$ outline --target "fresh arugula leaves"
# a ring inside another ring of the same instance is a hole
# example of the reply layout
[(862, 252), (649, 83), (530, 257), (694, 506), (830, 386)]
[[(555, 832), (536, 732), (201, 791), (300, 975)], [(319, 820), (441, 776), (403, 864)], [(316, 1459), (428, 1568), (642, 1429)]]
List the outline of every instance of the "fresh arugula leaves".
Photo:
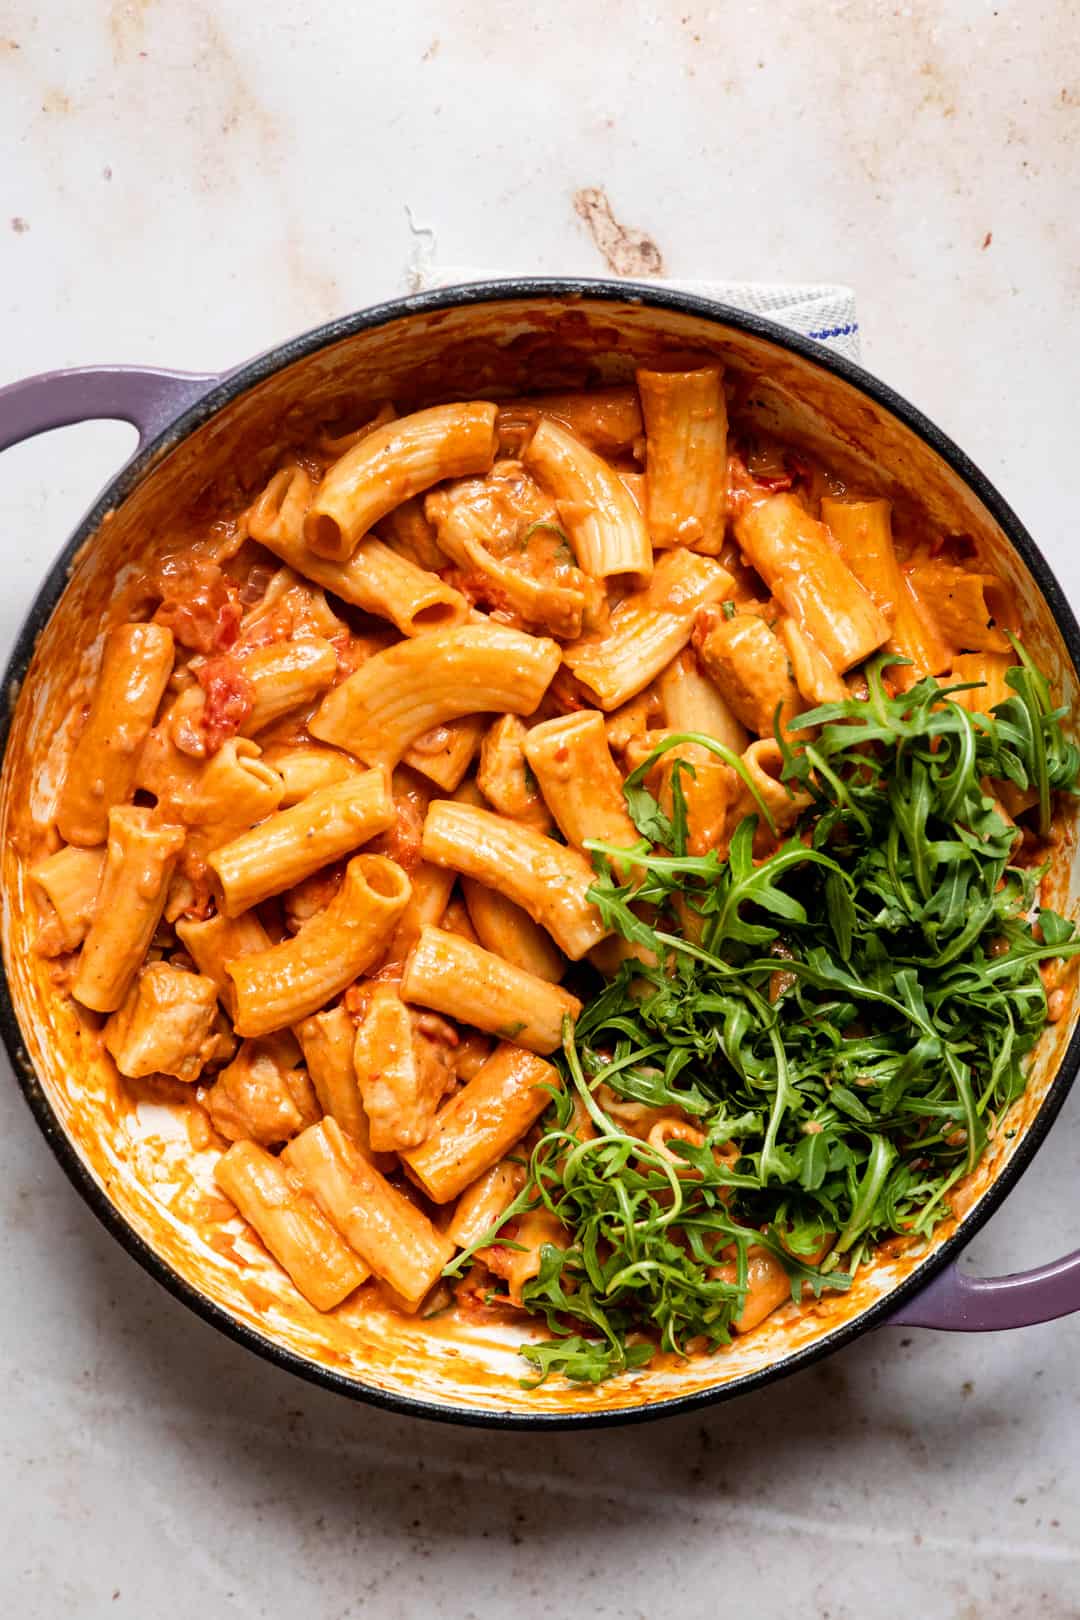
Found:
[[(791, 1275), (793, 1296), (844, 1286), (886, 1237), (926, 1236), (947, 1212), (950, 1189), (973, 1168), (1003, 1116), (1025, 1087), (1025, 1063), (1048, 1016), (1040, 964), (1080, 953), (1075, 926), (1036, 901), (1042, 869), (1014, 864), (1020, 836), (985, 789), (998, 779), (1035, 792), (1038, 831), (1050, 832), (1054, 792), (1076, 791), (1080, 751), (1065, 735), (1046, 680), (1016, 642), (1018, 665), (1005, 677), (1013, 695), (990, 714), (969, 713), (930, 678), (893, 697), (882, 680), (888, 657), (866, 666), (868, 697), (823, 705), (799, 718), (793, 736), (778, 735), (785, 781), (813, 801), (793, 834), (763, 859), (754, 857), (755, 816), (738, 825), (725, 854), (687, 855), (685, 798), (675, 769), (668, 815), (645, 786), (649, 769), (667, 748), (690, 742), (709, 748), (746, 779), (740, 758), (700, 733), (670, 738), (625, 782), (626, 805), (640, 835), (630, 881), (620, 881), (626, 852), (600, 842), (590, 845), (597, 874), (590, 896), (607, 926), (650, 953), (649, 962), (627, 961), (564, 1034), (563, 1081), (530, 1158), (528, 1186), (475, 1251), (525, 1208), (545, 1207), (565, 1226), (568, 1247), (547, 1246), (522, 1300), (551, 1336), (522, 1350), (540, 1382), (552, 1373), (591, 1383), (646, 1364), (655, 1347), (681, 1354), (726, 1343), (745, 1303), (750, 1247), (769, 1250)], [(620, 1122), (608, 1097), (687, 1117), (703, 1139), (655, 1148)]]

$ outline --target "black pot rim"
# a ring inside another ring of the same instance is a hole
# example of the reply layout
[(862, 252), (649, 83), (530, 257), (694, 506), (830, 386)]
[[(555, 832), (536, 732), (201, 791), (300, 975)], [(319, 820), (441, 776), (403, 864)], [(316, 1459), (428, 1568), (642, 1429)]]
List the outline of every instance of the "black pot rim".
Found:
[[(590, 278), (509, 277), (408, 295), (381, 303), (320, 326), (282, 344), (231, 371), (136, 454), (103, 491), (52, 564), (15, 643), (5, 674), (6, 703), (0, 716), (0, 755), (7, 750), (16, 694), (30, 664), (36, 641), (62, 595), (76, 552), (162, 458), (200, 426), (256, 384), (317, 351), (356, 334), (410, 316), (481, 304), (554, 298), (637, 304), (691, 315), (756, 336), (839, 377), (882, 406), (933, 450), (978, 497), (1029, 569), (1059, 629), (1074, 665), (1080, 670), (1080, 627), (1057, 579), (1030, 534), (991, 482), (952, 440), (902, 396), (854, 362), (771, 321), (699, 295), (642, 283)], [(728, 1382), (658, 1402), (584, 1412), (512, 1412), (446, 1404), (381, 1389), (302, 1357), (236, 1319), (170, 1266), (119, 1213), (67, 1135), (35, 1071), (24, 1043), (5, 971), (0, 976), (0, 1034), (24, 1096), (44, 1136), (72, 1184), (112, 1236), (160, 1284), (207, 1323), (275, 1365), (321, 1387), (398, 1414), (461, 1425), (499, 1429), (581, 1429), (638, 1423), (701, 1409), (735, 1397), (807, 1367), (882, 1324), (956, 1258), (1001, 1204), (1031, 1161), (1059, 1113), (1080, 1066), (1080, 1025), (1074, 1032), (1041, 1104), (1008, 1164), (949, 1238), (890, 1293), (817, 1341), (769, 1365)]]

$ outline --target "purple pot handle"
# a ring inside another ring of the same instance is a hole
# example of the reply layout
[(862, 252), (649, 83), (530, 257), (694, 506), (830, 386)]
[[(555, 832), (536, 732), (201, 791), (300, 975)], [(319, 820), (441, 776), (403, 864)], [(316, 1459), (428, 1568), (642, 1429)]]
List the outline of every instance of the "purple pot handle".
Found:
[(215, 374), (196, 374), (129, 366), (79, 368), (43, 373), (0, 388), (0, 450), (51, 429), (93, 419), (119, 419), (131, 423), (139, 433), (140, 447), (158, 435), (172, 420), (220, 380)]
[(889, 1318), (885, 1326), (916, 1326), (963, 1332), (993, 1331), (1022, 1327), (1053, 1320), (1080, 1310), (1080, 1249), (1055, 1261), (1028, 1271), (988, 1278), (975, 1278), (961, 1272), (955, 1262), (947, 1267), (916, 1296)]

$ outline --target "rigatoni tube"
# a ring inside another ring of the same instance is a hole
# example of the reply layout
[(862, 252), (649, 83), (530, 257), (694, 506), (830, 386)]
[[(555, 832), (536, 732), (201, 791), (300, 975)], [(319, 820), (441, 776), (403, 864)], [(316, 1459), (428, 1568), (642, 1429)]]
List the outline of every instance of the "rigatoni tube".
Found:
[[(795, 824), (801, 812), (812, 803), (811, 796), (800, 788), (782, 780), (784, 757), (774, 737), (764, 737), (750, 744), (742, 757), (742, 761), (761, 798), (769, 808), (778, 833), (782, 833)], [(743, 784), (738, 801), (732, 816), (733, 823), (746, 815), (758, 813), (756, 804)]]
[(227, 963), (227, 970), (236, 987), (236, 1032), (242, 1036), (259, 1036), (300, 1021), (326, 1004), (375, 963), (385, 949), (410, 896), (410, 882), (401, 868), (385, 857), (359, 855), (349, 861), (341, 888), (326, 908), (311, 918), (296, 935), (264, 951)]
[(560, 982), (566, 967), (566, 961), (546, 931), (520, 907), (492, 888), (469, 878), (463, 878), (461, 884), (469, 919), (481, 944), (488, 950), (507, 961), (549, 982)]
[(66, 845), (29, 868), (29, 877), (49, 902), (55, 915), (55, 944), (57, 951), (71, 951), (77, 948), (88, 932), (93, 920), (105, 857), (105, 847), (89, 849)]
[(736, 539), (779, 603), (806, 630), (839, 675), (863, 660), (889, 638), (890, 624), (840, 555), (825, 525), (813, 518), (793, 494), (777, 494), (751, 505), (736, 523)]
[(388, 972), (395, 965), (400, 965), (418, 937), (423, 925), (440, 923), (448, 905), (456, 876), (452, 871), (421, 859), (409, 874), (412, 890), (409, 901), (398, 922), (379, 969)]
[(966, 650), (996, 652), (1009, 652), (1010, 644), (1004, 630), (1010, 623), (1012, 610), (1003, 582), (995, 575), (971, 570), (933, 557), (913, 563), (906, 572), (922, 617), (937, 628), (951, 652)]
[[(677, 775), (686, 810), (687, 824), (687, 852), (698, 857), (713, 849), (725, 849), (728, 841), (728, 812), (737, 795), (739, 780), (734, 770), (714, 753), (700, 744), (684, 742), (674, 744), (659, 756), (647, 776), (648, 785), (656, 795), (661, 808), (670, 819), (674, 813), (673, 783), (676, 777), (676, 766), (680, 761), (692, 767), (692, 771), (680, 769)], [(674, 733), (669, 730), (650, 730), (631, 740), (626, 751), (626, 764), (632, 770), (644, 764), (658, 746)]]
[(559, 666), (561, 655), (557, 643), (492, 623), (468, 625), (397, 644), (377, 654), (326, 696), (308, 727), (317, 739), (339, 746), (369, 764), (397, 765), (411, 744), (434, 727), (460, 717), (489, 711), (529, 714), (535, 710)]
[(148, 736), (173, 666), (174, 646), (172, 633), (161, 625), (136, 623), (116, 626), (107, 632), (92, 702), (84, 725), (72, 751), (57, 808), (57, 826), (66, 842), (91, 847), (105, 841), (109, 810), (130, 798), (142, 748)]
[(347, 1297), (370, 1275), (370, 1270), (344, 1240), (296, 1176), (276, 1158), (252, 1142), (237, 1141), (221, 1156), (214, 1169), (217, 1183), (310, 1304), (320, 1311), (329, 1311)]
[(401, 985), (402, 997), (546, 1056), (561, 1044), (564, 1018), (576, 1019), (581, 1009), (581, 1002), (569, 993), (518, 968), (460, 936), (432, 926), (425, 926), (405, 964)]
[(701, 668), (694, 650), (688, 646), (657, 676), (656, 689), (663, 712), (664, 725), (671, 731), (704, 733), (736, 752), (741, 752), (749, 740), (744, 727), (713, 681)]
[(234, 918), (219, 914), (207, 919), (178, 919), (175, 925), (177, 935), (201, 974), (213, 981), (219, 998), (231, 1017), (235, 1017), (235, 994), (233, 982), (226, 971), (226, 964), (240, 957), (269, 949), (272, 941), (255, 912), (247, 912)]
[(610, 751), (603, 714), (596, 710), (586, 710), (540, 723), (528, 732), (524, 745), (525, 756), (537, 780), (546, 803), (568, 843), (580, 850), (588, 838), (630, 848), (639, 842), (639, 835), (627, 812), (621, 776)]
[(776, 632), (787, 652), (789, 661), (800, 694), (809, 706), (846, 700), (849, 694), (844, 682), (813, 639), (797, 620), (784, 613), (777, 623)]
[(360, 773), (316, 791), (300, 803), (278, 813), (210, 854), (209, 863), (220, 884), (226, 914), (233, 917), (298, 883), (327, 864), (352, 851), (394, 824), (395, 812), (388, 771), (378, 768)]
[(498, 1162), (544, 1111), (561, 1083), (557, 1070), (549, 1063), (517, 1045), (505, 1042), (437, 1115), (433, 1129), (423, 1143), (401, 1155), (410, 1174), (436, 1203), (445, 1203), (463, 1191), (475, 1179)]
[(282, 778), (262, 760), (259, 746), (248, 738), (230, 737), (207, 759), (196, 758), (177, 746), (173, 733), (184, 725), (186, 705), (182, 696), (151, 734), (140, 761), (135, 785), (157, 797), (159, 813), (168, 820), (197, 829), (200, 850), (212, 849), (278, 809), (283, 790)]
[(1016, 654), (1010, 653), (990, 652), (978, 652), (958, 654), (953, 658), (947, 684), (970, 682), (979, 683), (970, 690), (954, 693), (952, 701), (971, 711), (989, 714), (993, 707), (1015, 695), (1005, 682), (1005, 672), (1017, 663)]
[(462, 1248), (469, 1247), (483, 1237), (504, 1212), (525, 1183), (527, 1173), (524, 1166), (509, 1159), (503, 1159), (482, 1174), (462, 1192), (446, 1233), (456, 1245)]
[(656, 547), (686, 545), (713, 556), (720, 551), (724, 538), (727, 485), (727, 415), (721, 368), (714, 365), (683, 371), (638, 370), (636, 377), (645, 421), (647, 512), (650, 537)]
[(550, 933), (562, 951), (577, 961), (608, 932), (597, 910), (585, 897), (595, 878), (589, 862), (579, 852), (527, 827), (489, 811), (454, 801), (438, 800), (430, 804), (424, 826), (422, 850), (425, 859), (449, 867), (500, 892)]
[(435, 406), (391, 422), (369, 434), (332, 465), (317, 488), (304, 521), (304, 538), (309, 548), (318, 555), (338, 560), (350, 557), (367, 531), (401, 502), (448, 478), (488, 472), (494, 459), (496, 406), (485, 401)]
[(285, 1147), (281, 1158), (299, 1177), (324, 1214), (374, 1273), (390, 1286), (408, 1308), (415, 1310), (455, 1253), (452, 1242), (438, 1232), (429, 1219), (370, 1164), (331, 1117), (299, 1134)]
[(425, 776), (445, 792), (454, 792), (463, 780), (481, 743), (487, 724), (486, 715), (468, 715), (436, 726), (416, 739), (402, 757), (402, 763)]
[(913, 667), (909, 672), (893, 669), (893, 677), (910, 683), (928, 674), (938, 674), (948, 667), (949, 651), (931, 618), (919, 611), (916, 599), (899, 566), (892, 539), (890, 503), (884, 499), (852, 500), (824, 497), (821, 504), (821, 516), (848, 565), (892, 625), (885, 649), (911, 659)]
[(578, 567), (598, 579), (626, 574), (642, 582), (650, 576), (653, 565), (652, 548), (645, 522), (632, 497), (615, 470), (566, 429), (550, 418), (541, 419), (521, 458), (557, 505), (569, 531)]
[(356, 1029), (353, 1020), (343, 1005), (338, 1005), (299, 1022), (295, 1029), (319, 1103), (325, 1114), (333, 1117), (366, 1157), (373, 1158), (370, 1142), (370, 1127), (362, 1104), (353, 1058)]
[(256, 649), (236, 661), (251, 689), (252, 709), (241, 728), (243, 736), (253, 736), (293, 709), (308, 704), (333, 681), (337, 673), (337, 655), (332, 643), (321, 637), (296, 638), (286, 643), (274, 643)]
[(161, 823), (154, 811), (141, 807), (119, 806), (109, 811), (107, 849), (94, 920), (84, 943), (71, 994), (83, 1005), (100, 1012), (112, 1012), (121, 1005), (149, 946), (163, 910), (171, 876), (185, 840), (184, 829)]
[(735, 584), (731, 576), (717, 561), (680, 547), (664, 553), (657, 562), (652, 580), (645, 590), (626, 596), (613, 610), (607, 630), (588, 635), (564, 648), (564, 659), (573, 674), (594, 696), (600, 708), (610, 712), (644, 689), (689, 642), (697, 609), (730, 596)]
[(279, 808), (289, 808), (318, 790), (353, 777), (359, 772), (354, 760), (337, 750), (308, 743), (297, 745), (273, 745), (263, 750), (263, 762), (280, 776), (284, 786)]
[(430, 571), (373, 536), (361, 541), (349, 559), (333, 561), (312, 552), (303, 541), (303, 522), (312, 494), (311, 480), (304, 470), (295, 466), (277, 473), (248, 514), (249, 534), (297, 572), (355, 607), (391, 621), (407, 637), (465, 622), (470, 608), (466, 598)]

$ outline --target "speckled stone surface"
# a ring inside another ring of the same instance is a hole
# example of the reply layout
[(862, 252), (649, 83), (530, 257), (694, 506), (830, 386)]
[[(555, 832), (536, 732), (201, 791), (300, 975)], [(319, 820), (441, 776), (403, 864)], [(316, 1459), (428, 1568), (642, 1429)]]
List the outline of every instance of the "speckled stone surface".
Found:
[[(437, 260), (556, 272), (663, 267), (669, 275), (836, 281), (857, 287), (865, 361), (938, 420), (1001, 485), (1080, 601), (1075, 536), (1076, 378), (1080, 361), (1080, 23), (1073, 0), (725, 3), (552, 0), (534, 9), (488, 0), (408, 0), (396, 6), (48, 0), (0, 9), (0, 382), (50, 367), (104, 360), (222, 368), (303, 328), (404, 288), (420, 267)], [(1060, 1620), (1080, 1614), (1079, 1321), (978, 1340), (883, 1330), (801, 1377), (703, 1416), (623, 1431), (531, 1437), (414, 1424), (337, 1400), (259, 1363), (186, 1313), (120, 1252), (74, 1195), (41, 1140), (5, 1068), (0, 1081), (0, 1363), (6, 1395), (0, 1435), (0, 1613), (26, 1620), (421, 1617), (702, 1616)], [(72, 428), (2, 458), (0, 640), (6, 649), (49, 557), (131, 442), (124, 426)], [(1077, 1243), (1078, 1094), (1020, 1187), (972, 1248), (970, 1263), (988, 1271), (1039, 1261)], [(622, 230), (607, 234), (575, 195), (601, 190)]]

